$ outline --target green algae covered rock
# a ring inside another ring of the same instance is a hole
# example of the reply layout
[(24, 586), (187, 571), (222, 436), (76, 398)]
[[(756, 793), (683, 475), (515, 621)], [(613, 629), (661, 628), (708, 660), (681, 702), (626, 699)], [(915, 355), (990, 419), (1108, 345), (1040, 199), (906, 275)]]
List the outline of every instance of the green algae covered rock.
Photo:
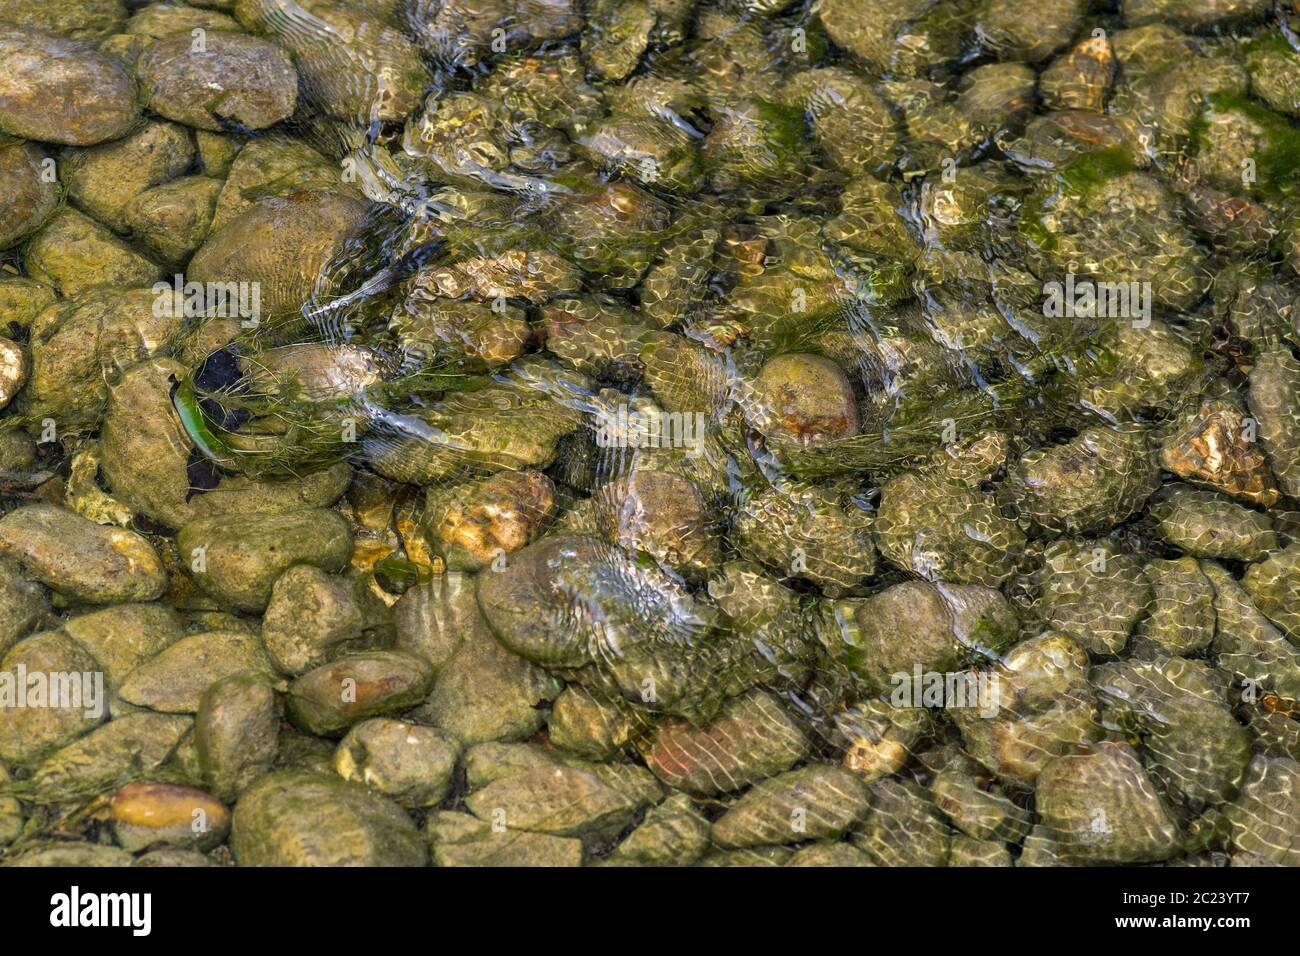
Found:
[(328, 572), (341, 571), (352, 552), (352, 532), (338, 514), (322, 508), (270, 515), (220, 515), (189, 521), (176, 536), (179, 551), (190, 558), (192, 572), (200, 588), (240, 610), (262, 611), (270, 600), (276, 579), (293, 564), (310, 564)]
[(397, 805), (358, 784), (300, 771), (284, 771), (268, 775), (243, 794), (232, 815), (231, 847), (240, 866), (424, 866), (429, 852), (417, 828)]
[(0, 28), (0, 55), (9, 66), (0, 85), (0, 130), (26, 139), (72, 145), (91, 145), (120, 137), (128, 131), (139, 116), (140, 108), (131, 78), (119, 63), (82, 43), (30, 29), (7, 26)]

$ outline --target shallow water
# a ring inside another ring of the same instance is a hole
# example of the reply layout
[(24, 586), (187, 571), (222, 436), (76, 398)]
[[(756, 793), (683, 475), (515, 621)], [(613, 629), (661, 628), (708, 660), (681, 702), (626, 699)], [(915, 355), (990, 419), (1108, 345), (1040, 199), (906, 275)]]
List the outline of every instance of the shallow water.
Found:
[[(0, 167), (8, 169), (0, 309), (0, 671), (101, 673), (108, 688), (105, 713), (18, 707), (0, 742), (14, 803), (0, 796), (0, 842), (20, 861), (82, 852), (101, 829), (137, 856), (180, 845), (221, 863), (332, 863), (343, 850), (327, 837), (353, 813), (367, 863), (797, 865), (1297, 864), (1300, 841), (1300, 556), (1294, 500), (1300, 497), (1300, 224), (1300, 51), (1286, 6), (1240, 0), (1122, 2), (868, 2), (372, 3), (272, 0), (141, 6), (68, 0), (40, 12), (0, 3), (0, 47), (30, 64), (0, 83)], [(201, 835), (139, 825), (139, 808), (204, 806), (220, 824)], [(118, 733), (151, 755), (144, 765), (101, 743)]]

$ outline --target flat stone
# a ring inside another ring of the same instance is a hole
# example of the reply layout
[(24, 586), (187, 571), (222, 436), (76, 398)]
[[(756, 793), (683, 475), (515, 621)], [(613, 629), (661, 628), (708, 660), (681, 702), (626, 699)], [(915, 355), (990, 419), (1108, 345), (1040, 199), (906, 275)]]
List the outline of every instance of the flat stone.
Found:
[(237, 862), (243, 866), (425, 866), (429, 852), (419, 831), (399, 806), (355, 783), (332, 777), (297, 771), (285, 771), (267, 775), (243, 794), (234, 810), (230, 842)]
[(96, 604), (152, 601), (162, 595), (167, 585), (166, 575), (160, 559), (151, 544), (141, 535), (126, 529), (102, 526), (63, 508), (42, 503), (22, 506), (0, 519), (0, 554), (20, 562), (36, 580), (73, 598)]

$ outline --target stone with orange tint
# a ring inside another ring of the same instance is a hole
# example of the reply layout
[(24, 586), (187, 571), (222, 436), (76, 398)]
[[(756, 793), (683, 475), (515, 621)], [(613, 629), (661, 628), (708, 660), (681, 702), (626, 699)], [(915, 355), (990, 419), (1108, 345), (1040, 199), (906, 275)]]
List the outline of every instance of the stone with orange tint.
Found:
[(518, 551), (530, 542), (555, 511), (555, 488), (550, 479), (538, 470), (502, 472), (487, 478), (447, 488), (431, 487), (428, 493), (426, 517), (424, 523), (425, 537), (431, 548), (445, 560), (448, 569), (454, 571), (475, 571), (492, 563), (497, 556)]
[(301, 676), (290, 685), (287, 701), (288, 715), (295, 724), (312, 733), (323, 736), (336, 736), (364, 718), (400, 712), (419, 704), (430, 690), (434, 676), (433, 668), (423, 659), (398, 651), (374, 651), (346, 657), (316, 668)]
[(765, 691), (757, 690), (730, 701), (715, 720), (700, 728), (684, 722), (667, 724), (656, 733), (645, 755), (647, 766), (663, 783), (695, 794), (712, 795), (736, 791), (788, 769), (808, 753), (809, 745), (807, 737), (775, 698)]
[(770, 437), (790, 438), (807, 443), (818, 443), (854, 435), (859, 429), (859, 415), (851, 386), (842, 369), (829, 359), (813, 354), (786, 354), (773, 359), (765, 365), (754, 383), (761, 406), (759, 428)]
[(1262, 447), (1256, 439), (1254, 424), (1236, 404), (1222, 400), (1207, 400), (1181, 419), (1173, 435), (1163, 444), (1160, 454), (1160, 465), (1183, 478), (1216, 489), (1253, 504), (1271, 506), (1279, 500), (1279, 494)]
[(170, 784), (135, 782), (122, 787), (113, 794), (110, 806), (110, 817), (118, 844), (130, 852), (136, 852), (158, 844), (208, 850), (223, 842), (230, 828), (230, 813), (220, 801), (200, 789)]

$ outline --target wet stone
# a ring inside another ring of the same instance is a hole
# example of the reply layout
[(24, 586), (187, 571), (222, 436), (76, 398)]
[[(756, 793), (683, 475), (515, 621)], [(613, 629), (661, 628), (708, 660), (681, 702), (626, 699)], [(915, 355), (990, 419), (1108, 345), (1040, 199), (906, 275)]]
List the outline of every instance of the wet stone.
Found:
[(36, 792), (47, 799), (66, 800), (80, 796), (89, 796), (157, 770), (173, 755), (182, 739), (194, 725), (189, 716), (159, 714), (141, 711), (118, 716), (51, 754), (36, 767), (31, 779)]
[[(42, 311), (33, 321), (30, 330), (31, 380), (27, 395), (30, 411), (69, 425), (90, 420), (102, 410), (105, 398), (120, 390), (124, 398), (136, 388), (110, 387), (122, 370), (147, 357), (170, 348), (183, 332), (179, 320), (159, 313), (158, 302), (175, 303), (149, 288), (93, 290)], [(141, 373), (133, 369), (127, 374), (133, 384), (138, 381)]]
[(876, 70), (885, 70), (891, 66), (896, 34), (905, 22), (916, 18), (924, 11), (926, 4), (921, 0), (890, 0), (875, 11), (875, 16), (866, 16), (867, 8), (854, 0), (832, 0), (819, 6), (818, 16), (829, 37), (835, 44), (858, 57)]
[(35, 317), (56, 299), (55, 290), (48, 285), (33, 279), (13, 276), (0, 275), (0, 317), (7, 327), (26, 328)]
[(547, 723), (547, 734), (550, 741), (561, 749), (589, 759), (606, 759), (615, 755), (627, 745), (637, 723), (626, 706), (593, 693), (579, 685), (570, 685), (555, 699)]
[(55, 590), (87, 603), (109, 604), (136, 601), (151, 601), (161, 596), (167, 584), (160, 558), (145, 537), (124, 529), (101, 526), (72, 512), (47, 504), (33, 504), (17, 509), (0, 520), (0, 554), (18, 562), (37, 580)]
[(241, 476), (224, 476), (217, 487), (191, 498), (192, 511), (196, 516), (205, 517), (220, 514), (280, 514), (333, 505), (346, 491), (353, 473), (347, 463), (341, 462), (330, 467), (301, 477), (273, 478), (260, 479)]
[(1291, 642), (1300, 646), (1300, 603), (1297, 599), (1297, 587), (1300, 583), (1300, 546), (1293, 544), (1282, 550), (1272, 552), (1262, 560), (1248, 568), (1241, 582), (1257, 609), (1263, 613), (1284, 633)]
[(422, 643), (413, 646), (405, 637), (399, 635), (399, 646), (419, 655), (437, 670), (432, 689), (416, 713), (452, 734), (467, 745), (492, 740), (524, 740), (536, 732), (545, 722), (544, 704), (558, 695), (564, 686), (555, 677), (503, 646), (487, 627), (477, 605), (473, 581), (467, 574), (447, 573), (421, 592), (424, 613), (439, 621), (439, 638), (449, 638), (448, 650)]
[(1138, 862), (1163, 860), (1177, 852), (1178, 828), (1132, 748), (1122, 744), (1100, 743), (1089, 752), (1059, 757), (1046, 766), (1038, 781), (1035, 798), (1038, 812), (1051, 838), (1068, 857), (1082, 861)]
[(1126, 21), (1135, 26), (1154, 21), (1166, 21), (1188, 30), (1195, 30), (1226, 21), (1237, 19), (1263, 16), (1269, 7), (1261, 0), (1209, 0), (1199, 3), (1188, 3), (1181, 0), (1126, 0), (1124, 7)]
[(39, 149), (30, 144), (15, 143), (0, 148), (0, 180), (3, 184), (4, 213), (0, 215), (0, 248), (10, 247), (38, 229), (57, 206), (57, 196), (53, 181), (53, 160), (48, 161)]
[(833, 739), (844, 748), (842, 764), (868, 782), (890, 775), (899, 770), (911, 759), (914, 749), (930, 729), (927, 711), (920, 707), (896, 707), (884, 700), (869, 699), (844, 709), (834, 716), (835, 729)]
[(869, 802), (866, 786), (858, 775), (837, 766), (811, 765), (763, 781), (748, 791), (712, 826), (712, 838), (715, 845), (730, 848), (833, 839), (842, 835), (866, 814)]
[(0, 130), (23, 138), (72, 145), (90, 145), (120, 137), (128, 131), (140, 114), (132, 81), (120, 64), (79, 42), (32, 30), (7, 27), (0, 29), (0, 57), (10, 66), (0, 84)]
[(331, 573), (342, 571), (352, 553), (352, 535), (346, 523), (337, 513), (322, 508), (273, 515), (221, 515), (193, 520), (184, 526), (177, 535), (178, 550), (192, 561), (201, 561), (202, 567), (194, 569), (194, 578), (202, 589), (237, 609), (256, 612), (265, 609), (271, 597), (275, 582), (284, 571), (296, 564), (309, 564)]
[(1044, 561), (1036, 576), (1041, 595), (1038, 611), (1049, 626), (1067, 633), (1095, 654), (1116, 654), (1124, 648), (1136, 622), (1146, 613), (1150, 599), (1150, 588), (1143, 575), (1141, 562), (1132, 555), (1119, 554), (1106, 542), (1082, 542), (1060, 541), (1050, 546), (1044, 554)]
[(699, 488), (685, 476), (647, 469), (635, 471), (625, 477), (603, 485), (596, 494), (595, 523), (602, 534), (612, 542), (630, 550), (647, 552), (666, 564), (683, 571), (699, 571), (715, 566), (720, 561), (720, 553), (711, 533), (714, 522), (709, 506)]
[(331, 777), (296, 771), (284, 771), (266, 776), (242, 795), (233, 812), (230, 844), (238, 864), (246, 866), (424, 866), (429, 852), (417, 828), (398, 806), (361, 785)]
[(689, 796), (678, 793), (648, 810), (643, 819), (624, 839), (607, 859), (613, 863), (663, 866), (668, 865), (689, 865), (699, 859), (710, 847), (710, 825)]
[(1262, 38), (1249, 46), (1245, 58), (1246, 67), (1250, 74), (1252, 92), (1274, 110), (1292, 115), (1300, 114), (1300, 81), (1297, 77), (1297, 66), (1296, 53), (1284, 42), (1275, 42), (1275, 38)]
[[(0, 800), (0, 848), (6, 847), (19, 837), (24, 825), (24, 814), (22, 806), (16, 798), (11, 796), (2, 796)], [(9, 783), (12, 779), (8, 771), (0, 764), (0, 785)]]
[(996, 587), (1013, 575), (1019, 551), (1024, 547), (1024, 533), (1016, 522), (1004, 516), (995, 498), (975, 486), (909, 472), (891, 480), (884, 488), (875, 526), (877, 543), (883, 556), (895, 567), (931, 581)]
[(1238, 504), (1223, 496), (1205, 490), (1174, 486), (1151, 504), (1151, 513), (1158, 523), (1158, 532), (1164, 540), (1193, 556), (1248, 561), (1260, 560), (1279, 545), (1269, 516)]
[[(488, 625), (502, 645), (544, 668), (578, 668), (601, 661), (602, 666), (588, 676), (616, 688), (623, 697), (660, 708), (689, 709), (695, 695), (703, 696), (713, 674), (729, 665), (729, 659), (707, 655), (690, 669), (682, 643), (663, 641), (664, 626), (684, 637), (707, 633), (712, 619), (710, 609), (699, 605), (683, 584), (654, 565), (591, 537), (558, 533), (522, 550), (501, 569), (478, 575), (478, 601)], [(621, 648), (620, 654), (604, 652), (612, 644)]]
[(613, 3), (608, 0), (596, 0), (589, 23), (584, 32), (583, 49), (593, 70), (606, 79), (620, 80), (632, 72), (648, 45), (651, 31), (657, 21), (653, 5), (643, 1), (624, 4)]
[[(295, 192), (285, 199), (274, 195), (259, 199), (242, 213), (216, 228), (194, 254), (186, 271), (186, 279), (199, 282), (237, 282), (258, 283), (262, 320), (296, 311), (314, 290), (317, 274), (340, 249), (347, 236), (360, 226), (367, 209), (365, 201), (348, 192)], [(259, 238), (269, 235), (274, 236), (273, 243)]]
[(1040, 87), (1044, 102), (1050, 109), (1073, 109), (1101, 111), (1107, 98), (1117, 65), (1110, 43), (1104, 34), (1083, 41), (1051, 63), (1040, 79)]
[(582, 840), (498, 826), (469, 814), (443, 811), (429, 816), (426, 826), (435, 865), (442, 867), (466, 866), (481, 867), (575, 867), (583, 864), (584, 850)]
[(965, 761), (955, 760), (935, 775), (929, 786), (931, 798), (956, 829), (974, 840), (1000, 843), (1018, 843), (1030, 830), (1030, 814), (1007, 797), (1000, 789), (981, 780)]
[(98, 40), (118, 31), (128, 15), (122, 0), (54, 0), (38, 5), (27, 4), (19, 0), (5, 0), (0, 5), (0, 21), (36, 30), (55, 36), (84, 41)]
[(199, 176), (186, 176), (147, 190), (134, 198), (124, 211), (125, 220), (134, 238), (143, 244), (158, 261), (173, 265), (184, 263), (201, 244), (207, 235), (222, 184), (220, 180)]
[(1266, 706), (1255, 709), (1250, 713), (1248, 727), (1252, 737), (1254, 751), (1269, 757), (1287, 757), (1293, 760), (1300, 760), (1300, 721), (1293, 720), (1287, 715), (1268, 710)]
[(920, 787), (911, 781), (888, 778), (870, 784), (870, 808), (865, 819), (850, 835), (851, 843), (864, 852), (877, 866), (947, 866), (950, 849), (950, 832), (938, 810)]
[(1001, 57), (1037, 62), (1066, 45), (1072, 38), (1079, 20), (1085, 12), (1086, 4), (1077, 0), (1051, 0), (1034, 6), (1031, 11), (1011, 0), (993, 0), (984, 7), (975, 24), (976, 35)]
[(263, 619), (263, 638), (271, 661), (281, 673), (296, 676), (326, 661), (337, 646), (360, 636), (366, 622), (356, 596), (357, 583), (347, 577), (328, 575), (316, 567), (304, 564), (291, 567), (276, 579)]
[(1292, 498), (1300, 494), (1300, 384), (1300, 364), (1284, 349), (1275, 349), (1260, 355), (1250, 375), (1249, 408), (1258, 423), (1259, 440), (1282, 490)]
[(450, 789), (460, 750), (459, 742), (439, 729), (378, 717), (354, 726), (340, 743), (334, 755), (334, 769), (345, 779), (361, 782), (406, 807), (428, 807), (440, 803)]
[(131, 853), (159, 844), (208, 850), (223, 842), (229, 832), (230, 814), (225, 806), (208, 794), (194, 788), (163, 784), (134, 783), (117, 790), (111, 798), (110, 817), (117, 843)]
[(204, 174), (208, 176), (223, 178), (227, 176), (235, 158), (240, 151), (238, 143), (225, 135), (200, 130), (195, 132), (195, 137), (199, 167)]
[(867, 854), (848, 843), (819, 843), (800, 849), (783, 864), (790, 867), (869, 867), (875, 865)]
[[(256, 205), (257, 200), (264, 196), (286, 197), (296, 192), (316, 190), (329, 191), (341, 189), (339, 170), (317, 151), (302, 142), (271, 134), (233, 148), (233, 155), (224, 161), (230, 164), (211, 227), (214, 233)], [(206, 136), (213, 135), (200, 130), (193, 133), (201, 151)]]
[(335, 744), (331, 741), (303, 732), (285, 722), (280, 724), (280, 730), (277, 753), (274, 762), (274, 771), (289, 770), (305, 771), (321, 775), (334, 776), (332, 761)]
[(1211, 649), (1217, 654), (1218, 666), (1242, 681), (1250, 681), (1249, 686), (1276, 693), (1291, 699), (1300, 699), (1300, 653), (1252, 602), (1248, 593), (1227, 571), (1214, 562), (1201, 561), (1201, 569), (1214, 587), (1217, 625)]
[(123, 604), (71, 618), (64, 623), (63, 630), (89, 652), (103, 667), (109, 686), (118, 686), (138, 667), (180, 639), (183, 634), (182, 622), (174, 611), (162, 604)]
[(956, 867), (1009, 867), (1015, 865), (1007, 847), (1000, 842), (976, 840), (963, 834), (953, 834), (951, 844), (949, 865)]
[(73, 296), (97, 286), (138, 286), (151, 284), (162, 274), (159, 265), (135, 249), (96, 221), (69, 207), (63, 207), (27, 243), (24, 261), (28, 274), (55, 287), (66, 296)]
[(1214, 606), (1214, 591), (1193, 557), (1175, 560), (1160, 560), (1149, 562), (1142, 571), (1151, 586), (1151, 602), (1149, 615), (1139, 624), (1138, 633), (1142, 639), (1167, 653), (1191, 655), (1204, 648), (1213, 640), (1216, 621)]
[(1192, 413), (1179, 420), (1178, 428), (1161, 448), (1160, 465), (1185, 479), (1204, 484), (1252, 504), (1269, 506), (1277, 502), (1278, 493), (1264, 453), (1253, 440), (1254, 434), (1243, 411), (1233, 403), (1207, 400)]
[(1293, 866), (1297, 864), (1297, 822), (1300, 818), (1297, 796), (1300, 792), (1300, 764), (1291, 759), (1256, 756), (1251, 761), (1240, 795), (1227, 812), (1233, 846), (1241, 852), (1255, 854), (1276, 865)]
[(1133, 514), (1158, 487), (1158, 474), (1148, 446), (1145, 432), (1140, 429), (1092, 428), (1065, 444), (1026, 453), (1020, 458), (1013, 486), (1021, 510), (1046, 530), (1067, 533), (1086, 532), (1110, 526)]
[(755, 389), (760, 397), (763, 430), (775, 435), (815, 443), (853, 435), (859, 428), (857, 408), (849, 383), (842, 370), (832, 362), (818, 355), (784, 355), (767, 363), (755, 381)]
[(206, 856), (198, 851), (174, 848), (161, 848), (143, 853), (136, 857), (133, 865), (139, 867), (206, 867), (216, 865)]
[(470, 746), (466, 751), (464, 760), (467, 784), (472, 789), (480, 788), (498, 780), (519, 773), (565, 765), (571, 763), (591, 769), (594, 765), (568, 760), (560, 753), (527, 743), (506, 743), (490, 742)]
[(59, 157), (59, 176), (73, 202), (90, 216), (119, 232), (126, 230), (125, 211), (129, 203), (147, 190), (182, 174), (191, 164), (194, 154), (194, 145), (188, 129), (169, 122), (148, 121), (123, 138), (89, 148), (64, 150)]
[(781, 573), (812, 580), (832, 594), (851, 588), (876, 572), (877, 557), (872, 535), (872, 515), (857, 502), (819, 488), (792, 485), (787, 488), (771, 488), (745, 499), (735, 524), (738, 550)]
[(265, 674), (244, 672), (230, 675), (213, 683), (203, 692), (195, 718), (195, 740), (198, 762), (206, 784), (219, 799), (232, 801), (252, 783), (270, 769), (278, 753), (279, 709), (270, 681)]
[(472, 792), (464, 803), (481, 820), (500, 823), (508, 828), (535, 831), (557, 836), (576, 837), (589, 843), (615, 835), (629, 824), (646, 801), (642, 794), (612, 785), (590, 771), (574, 767), (552, 766), (511, 774)]
[(1170, 797), (1195, 811), (1223, 804), (1236, 795), (1251, 757), (1251, 739), (1248, 732), (1221, 703), (1181, 697), (1170, 702), (1159, 713), (1159, 719), (1145, 722), (1149, 732), (1142, 742), (1148, 771)]
[(803, 99), (813, 133), (822, 149), (836, 166), (848, 170), (865, 172), (885, 166), (898, 143), (894, 119), (885, 101), (860, 77), (852, 71), (831, 66), (808, 71), (791, 78), (790, 86), (795, 90), (807, 92)]
[[(1044, 252), (1059, 272), (1084, 271), (1080, 263), (1087, 263), (1087, 271), (1104, 275), (1117, 282), (1151, 282), (1151, 303), (1180, 310), (1193, 305), (1207, 286), (1203, 257), (1188, 227), (1182, 223), (1177, 196), (1159, 180), (1138, 171), (1105, 176), (1094, 187), (1068, 191), (1039, 219)], [(1083, 222), (1093, 222), (1094, 228), (1076, 232)]]
[(439, 576), (431, 582), (410, 587), (395, 604), (393, 610), (396, 638), (395, 648), (425, 659), (437, 672), (444, 668), (460, 644), (464, 633), (480, 625), (480, 613), (474, 590), (475, 580), (472, 576), (458, 573)]
[(205, 30), (203, 49), (196, 51), (190, 33), (154, 41), (135, 63), (143, 105), (164, 117), (198, 128), (219, 132), (229, 122), (254, 130), (269, 127), (293, 114), (297, 99), (298, 78), (290, 57), (276, 45), (246, 35), (215, 30)]
[(380, 121), (400, 121), (413, 110), (432, 80), (419, 57), (419, 48), (388, 17), (370, 14), (370, 10), (328, 0), (311, 0), (303, 5), (313, 17), (310, 29), (303, 29), (300, 20), (283, 17), (273, 0), (251, 0), (236, 4), (235, 15), (244, 27), (268, 33), (293, 56), (304, 85), (332, 116), (365, 124), (373, 116)]
[(428, 692), (433, 679), (432, 669), (421, 659), (398, 651), (373, 651), (347, 656), (309, 671), (298, 678), (290, 686), (287, 697), (287, 713), (296, 725), (318, 736), (337, 736), (354, 724), (368, 717), (400, 712), (418, 704)]
[(755, 691), (730, 702), (713, 722), (702, 728), (671, 724), (659, 729), (645, 755), (648, 767), (665, 784), (704, 796), (734, 791), (789, 768), (806, 753), (809, 745), (807, 738), (775, 698), (763, 691)]
[(794, 855), (794, 849), (786, 846), (768, 846), (730, 850), (715, 849), (699, 860), (696, 865), (703, 867), (777, 867), (786, 865)]
[(199, 708), (203, 694), (211, 685), (226, 677), (247, 671), (270, 675), (271, 666), (260, 637), (245, 632), (217, 630), (192, 634), (173, 643), (131, 672), (119, 688), (119, 696), (129, 703), (166, 713), (195, 713)]
[(884, 691), (896, 687), (895, 675), (901, 674), (910, 680), (916, 667), (925, 672), (957, 671), (964, 664), (994, 655), (1014, 641), (1019, 627), (1015, 613), (998, 591), (976, 585), (934, 584), (927, 582), (907, 582), (890, 587), (868, 598), (856, 611), (858, 635), (855, 641), (863, 675)]
[(44, 588), (39, 584), (23, 577), (21, 566), (15, 559), (0, 558), (0, 654), (4, 653), (17, 641), (28, 634), (37, 624), (48, 608), (48, 598)]
[(101, 677), (95, 681), (98, 666), (94, 659), (72, 639), (58, 632), (42, 632), (19, 642), (0, 660), (0, 689), (3, 693), (6, 718), (0, 725), (0, 760), (20, 764), (30, 764), (94, 728), (105, 718), (107, 705)]
[(554, 487), (549, 478), (537, 471), (507, 471), (480, 481), (447, 489), (431, 488), (426, 503), (425, 534), (435, 552), (442, 555), (449, 569), (455, 571), (474, 571), (489, 565), (500, 554), (511, 554), (530, 542), (553, 514), (555, 505)]
[(995, 670), (998, 712), (991, 717), (980, 708), (960, 708), (949, 712), (960, 730), (968, 754), (1008, 786), (1020, 789), (1032, 787), (1050, 760), (1104, 735), (1097, 721), (1097, 702), (1086, 682), (1087, 655), (1084, 649), (1065, 635), (1050, 633), (1024, 642), (1009, 652), (1003, 665)]
[(116, 847), (99, 844), (75, 841), (41, 844), (30, 847), (6, 860), (2, 865), (17, 867), (128, 867), (133, 865), (133, 858), (129, 853)]
[(125, 26), (125, 33), (156, 39), (182, 33), (192, 36), (192, 29), (238, 31), (240, 26), (233, 18), (216, 10), (199, 9), (206, 6), (230, 7), (234, 4), (221, 0), (216, 3), (203, 3), (190, 6), (183, 6), (161, 3), (144, 6), (134, 12)]

